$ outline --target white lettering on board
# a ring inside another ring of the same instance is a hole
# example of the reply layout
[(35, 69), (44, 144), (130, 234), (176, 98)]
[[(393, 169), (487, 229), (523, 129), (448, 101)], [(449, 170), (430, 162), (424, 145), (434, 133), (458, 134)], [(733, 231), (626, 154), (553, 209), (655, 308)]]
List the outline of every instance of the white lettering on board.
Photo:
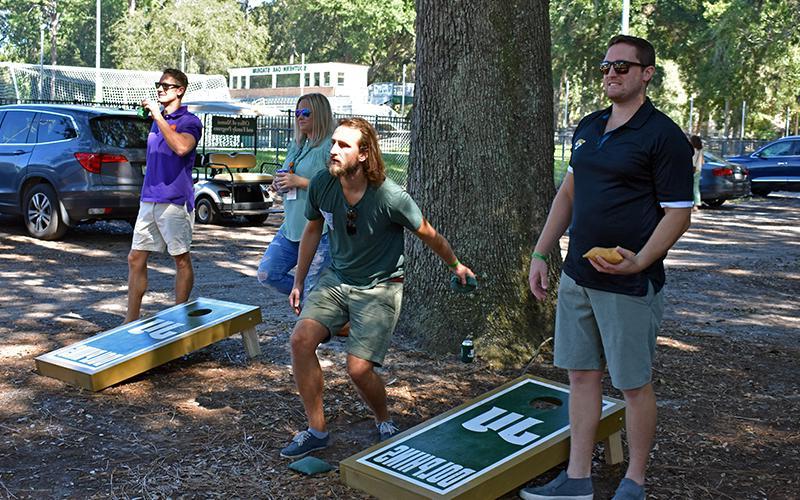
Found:
[(530, 417), (525, 418), (523, 415), (496, 407), (492, 407), (491, 409), (477, 416), (462, 424), (465, 429), (475, 432), (485, 432), (488, 430), (499, 431), (498, 434), (502, 439), (509, 443), (520, 446), (526, 445), (534, 441), (540, 437), (539, 435), (526, 431), (530, 428), (543, 422), (543, 421)]
[(151, 321), (144, 323), (137, 327), (129, 329), (128, 332), (134, 335), (148, 333), (151, 338), (158, 340), (162, 340), (180, 333), (172, 329), (177, 328), (185, 325), (182, 323), (156, 318)]
[(399, 445), (372, 459), (373, 462), (381, 464), (385, 467), (404, 473), (441, 487), (446, 487), (474, 474), (475, 470), (416, 449), (403, 445)]

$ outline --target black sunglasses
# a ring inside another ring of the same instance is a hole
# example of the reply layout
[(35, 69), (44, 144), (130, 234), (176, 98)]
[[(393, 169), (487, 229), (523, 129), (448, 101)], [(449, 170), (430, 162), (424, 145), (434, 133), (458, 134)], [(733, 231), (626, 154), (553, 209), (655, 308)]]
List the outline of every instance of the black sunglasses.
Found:
[(155, 82), (155, 89), (162, 88), (165, 90), (169, 90), (173, 88), (177, 89), (182, 87), (182, 85), (163, 82)]
[(357, 229), (355, 223), (357, 216), (357, 211), (353, 208), (349, 208), (346, 213), (346, 231), (348, 235), (352, 235), (356, 234)]
[(647, 67), (648, 65), (643, 64), (636, 62), (623, 60), (609, 61), (604, 60), (600, 63), (599, 68), (603, 75), (607, 75), (612, 67), (617, 74), (627, 74), (629, 71), (631, 66)]

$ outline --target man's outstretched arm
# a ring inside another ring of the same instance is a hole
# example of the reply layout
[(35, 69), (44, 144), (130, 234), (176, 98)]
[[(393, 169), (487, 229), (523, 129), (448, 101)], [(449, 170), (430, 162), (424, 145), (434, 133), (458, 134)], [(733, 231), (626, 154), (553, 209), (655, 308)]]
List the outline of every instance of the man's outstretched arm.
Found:
[(413, 233), (438, 255), (448, 266), (455, 275), (458, 276), (462, 285), (466, 285), (467, 281), (467, 276), (475, 277), (474, 273), (466, 266), (460, 263), (447, 240), (432, 227), (424, 217), (419, 229)]

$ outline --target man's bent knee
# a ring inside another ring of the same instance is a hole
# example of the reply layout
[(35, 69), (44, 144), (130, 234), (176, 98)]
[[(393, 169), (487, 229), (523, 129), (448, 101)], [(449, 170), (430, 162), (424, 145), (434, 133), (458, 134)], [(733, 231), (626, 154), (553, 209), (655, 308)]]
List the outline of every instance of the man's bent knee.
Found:
[(355, 383), (358, 383), (369, 377), (371, 377), (373, 373), (374, 363), (363, 359), (352, 356), (348, 356), (347, 367), (348, 374)]
[(290, 341), (292, 352), (299, 352), (314, 351), (328, 336), (328, 331), (326, 327), (317, 321), (310, 319), (301, 319), (295, 326), (291, 336)]

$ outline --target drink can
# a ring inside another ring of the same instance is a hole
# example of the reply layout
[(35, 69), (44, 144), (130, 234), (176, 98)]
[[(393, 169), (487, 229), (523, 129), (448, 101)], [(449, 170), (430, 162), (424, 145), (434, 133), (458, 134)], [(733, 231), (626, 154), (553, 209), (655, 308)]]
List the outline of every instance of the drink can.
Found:
[[(275, 174), (285, 173), (289, 173), (290, 172), (289, 170), (284, 168), (280, 168), (275, 171)], [(285, 193), (287, 190), (282, 189), (278, 191), (281, 193)]]
[(466, 363), (470, 363), (474, 361), (475, 352), (474, 349), (474, 343), (471, 337), (467, 337), (462, 341), (461, 346), (461, 361)]

